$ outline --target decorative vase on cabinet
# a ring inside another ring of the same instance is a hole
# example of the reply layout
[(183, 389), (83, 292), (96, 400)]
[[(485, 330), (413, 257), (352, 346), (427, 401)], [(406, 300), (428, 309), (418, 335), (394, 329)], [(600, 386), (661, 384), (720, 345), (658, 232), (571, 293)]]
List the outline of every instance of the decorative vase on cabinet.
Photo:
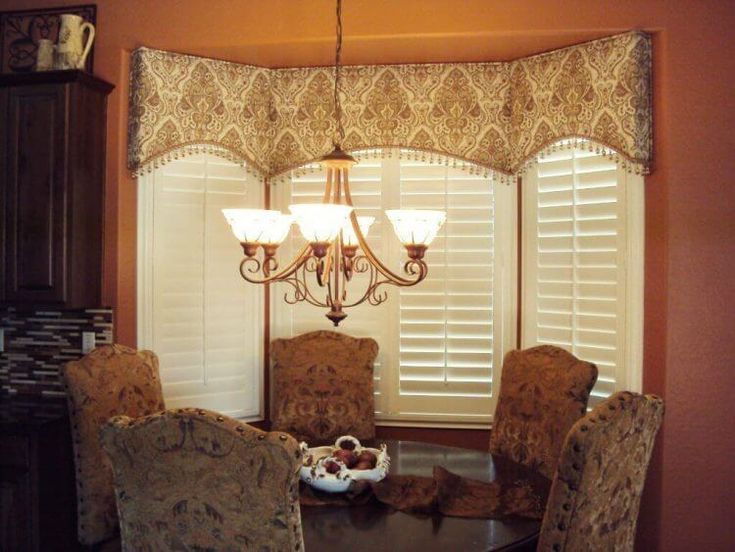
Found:
[(107, 96), (114, 86), (79, 70), (0, 75), (0, 231), (2, 238), (0, 253), (0, 304), (17, 306), (44, 305), (60, 308), (87, 308), (100, 306), (103, 250), (103, 225)]

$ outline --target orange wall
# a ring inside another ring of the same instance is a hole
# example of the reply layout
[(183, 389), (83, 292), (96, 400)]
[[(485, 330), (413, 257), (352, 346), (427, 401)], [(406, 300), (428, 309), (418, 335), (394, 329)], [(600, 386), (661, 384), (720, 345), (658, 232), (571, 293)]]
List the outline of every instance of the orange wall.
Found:
[[(663, 395), (667, 404), (665, 426), (657, 447), (643, 505), (639, 546), (640, 550), (735, 550), (735, 532), (729, 527), (735, 507), (734, 442), (735, 388), (731, 365), (735, 354), (735, 287), (732, 275), (735, 271), (735, 154), (735, 43), (735, 7), (728, 1), (536, 0), (345, 0), (345, 64), (435, 61), (479, 61), (505, 59), (635, 28), (649, 30), (654, 36), (655, 173), (646, 179), (646, 209), (645, 390)], [(98, 37), (95, 49), (95, 73), (118, 85), (109, 101), (105, 297), (117, 310), (117, 340), (135, 345), (135, 186), (125, 170), (128, 51), (140, 45), (272, 66), (330, 64), (332, 55), (333, 7), (332, 0), (98, 0)], [(46, 0), (3, 0), (3, 9), (34, 7), (50, 3)], [(80, 0), (56, 0), (53, 5), (78, 4)]]

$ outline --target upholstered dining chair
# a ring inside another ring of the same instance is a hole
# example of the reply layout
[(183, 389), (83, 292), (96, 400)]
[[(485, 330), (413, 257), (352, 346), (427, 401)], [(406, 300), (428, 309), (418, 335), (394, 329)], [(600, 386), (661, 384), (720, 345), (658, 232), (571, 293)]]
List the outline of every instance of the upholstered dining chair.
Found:
[(594, 364), (580, 360), (566, 350), (550, 345), (542, 345), (528, 349), (509, 351), (504, 358), (499, 396), (494, 418), (490, 441), (490, 451), (536, 469), (550, 479), (553, 477), (564, 439), (572, 425), (585, 414), (590, 393), (597, 379), (597, 369)]
[(273, 340), (270, 350), (273, 365), (273, 392), (272, 429), (289, 433), (297, 439), (313, 444), (327, 443), (342, 435), (348, 434), (362, 440), (373, 438), (375, 434), (373, 365), (378, 353), (378, 343), (370, 338), (355, 338), (333, 331), (315, 331), (292, 338)]
[(67, 363), (62, 369), (61, 378), (67, 395), (72, 434), (76, 472), (78, 527), (78, 539), (82, 544), (91, 546), (115, 537), (118, 533), (118, 522), (110, 464), (102, 449), (99, 439), (99, 428), (111, 417), (122, 413), (135, 418), (165, 409), (158, 369), (158, 359), (152, 351), (139, 351), (120, 345), (105, 345), (95, 349), (79, 360)]
[(633, 551), (641, 494), (656, 435), (662, 422), (664, 407), (662, 399), (654, 395), (644, 395), (628, 392), (619, 392), (598, 405), (582, 419), (576, 422), (567, 436), (550, 492), (539, 538), (537, 551), (572, 552), (594, 550), (608, 550), (618, 552)]
[(112, 462), (123, 550), (243, 550), (296, 551), (303, 550), (298, 489), (298, 472), (301, 465), (301, 453), (298, 443), (289, 435), (276, 432), (267, 433), (231, 418), (208, 410), (187, 408), (170, 410), (134, 420), (125, 416), (114, 417), (100, 430), (103, 445)]

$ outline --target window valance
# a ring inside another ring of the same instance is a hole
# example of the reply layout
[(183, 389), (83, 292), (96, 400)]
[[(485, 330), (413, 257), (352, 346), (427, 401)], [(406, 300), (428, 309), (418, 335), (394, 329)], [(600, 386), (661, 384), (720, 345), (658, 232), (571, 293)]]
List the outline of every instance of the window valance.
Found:
[[(652, 152), (651, 65), (650, 36), (635, 31), (509, 62), (354, 66), (343, 68), (345, 148), (350, 151), (384, 147), (402, 147), (463, 160), (507, 175), (518, 174), (541, 152), (560, 139), (579, 137), (590, 139), (610, 149), (619, 162), (641, 173), (649, 172)], [(333, 67), (270, 69), (140, 47), (132, 53), (130, 97), (128, 166), (135, 173), (185, 153), (205, 149), (234, 160), (246, 162), (269, 178), (313, 161), (332, 149), (333, 127)]]

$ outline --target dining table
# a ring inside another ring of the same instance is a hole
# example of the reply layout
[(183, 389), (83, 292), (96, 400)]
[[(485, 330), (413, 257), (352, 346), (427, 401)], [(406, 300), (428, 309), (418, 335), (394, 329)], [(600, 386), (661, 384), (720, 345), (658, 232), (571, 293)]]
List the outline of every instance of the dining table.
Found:
[[(542, 520), (511, 516), (500, 519), (478, 519), (443, 516), (439, 514), (419, 515), (396, 510), (374, 499), (362, 505), (336, 505), (300, 506), (305, 549), (309, 551), (326, 550), (333, 552), (373, 552), (378, 551), (415, 552), (450, 551), (454, 552), (534, 550)], [(431, 477), (434, 466), (441, 466), (462, 477), (488, 482), (496, 481), (506, 473), (521, 474), (531, 469), (515, 464), (512, 470), (498, 469), (500, 462), (507, 466), (510, 460), (495, 457), (489, 452), (404, 440), (380, 440), (386, 444), (391, 459), (389, 475), (410, 475)], [(539, 476), (529, 472), (530, 478)]]

